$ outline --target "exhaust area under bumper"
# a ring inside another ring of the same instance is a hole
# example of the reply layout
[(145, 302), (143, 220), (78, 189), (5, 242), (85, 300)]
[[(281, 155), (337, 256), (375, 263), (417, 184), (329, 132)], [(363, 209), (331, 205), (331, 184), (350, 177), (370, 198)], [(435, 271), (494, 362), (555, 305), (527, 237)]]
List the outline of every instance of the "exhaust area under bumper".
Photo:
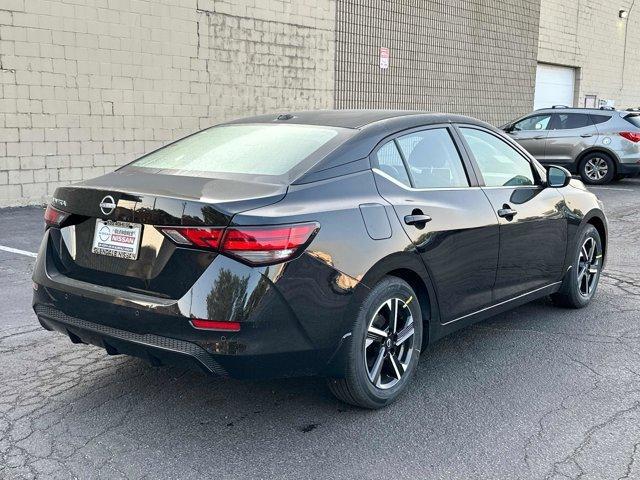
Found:
[(45, 305), (36, 305), (34, 309), (41, 324), (46, 330), (55, 330), (67, 335), (73, 343), (80, 343), (89, 344), (104, 348), (109, 355), (125, 354), (145, 359), (155, 366), (171, 364), (183, 366), (187, 363), (191, 363), (193, 367), (199, 368), (210, 374), (226, 377), (228, 374), (224, 367), (214, 360), (213, 356), (202, 347), (192, 342), (160, 336), (153, 334), (140, 334), (119, 329), (70, 316), (60, 311)]

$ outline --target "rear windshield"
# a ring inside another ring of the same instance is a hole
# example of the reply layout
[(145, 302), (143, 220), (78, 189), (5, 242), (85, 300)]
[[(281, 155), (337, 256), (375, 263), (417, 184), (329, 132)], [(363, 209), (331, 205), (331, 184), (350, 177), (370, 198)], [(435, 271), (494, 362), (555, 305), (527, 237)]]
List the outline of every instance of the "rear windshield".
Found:
[(640, 115), (628, 115), (624, 117), (625, 120), (635, 126), (640, 128)]
[(213, 127), (194, 134), (153, 152), (131, 163), (127, 167), (154, 169), (159, 173), (192, 176), (215, 176), (212, 174), (244, 174), (256, 176), (281, 176), (289, 173), (297, 166), (314, 156), (319, 159), (335, 147), (348, 134), (346, 129), (318, 126), (287, 124), (239, 124)]

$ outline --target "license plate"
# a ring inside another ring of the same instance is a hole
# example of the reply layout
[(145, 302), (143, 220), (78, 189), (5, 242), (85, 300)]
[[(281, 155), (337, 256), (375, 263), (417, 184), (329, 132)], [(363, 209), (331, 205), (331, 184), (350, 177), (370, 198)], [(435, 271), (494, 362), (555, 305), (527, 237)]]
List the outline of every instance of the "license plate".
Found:
[(92, 249), (92, 253), (133, 260), (137, 260), (141, 235), (142, 225), (123, 222), (116, 222), (97, 220), (95, 227)]

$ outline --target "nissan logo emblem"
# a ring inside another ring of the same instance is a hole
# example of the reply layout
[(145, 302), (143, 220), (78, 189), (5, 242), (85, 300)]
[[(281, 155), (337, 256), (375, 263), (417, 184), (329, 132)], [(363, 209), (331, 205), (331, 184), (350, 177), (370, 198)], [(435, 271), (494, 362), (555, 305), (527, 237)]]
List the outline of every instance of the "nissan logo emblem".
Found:
[(112, 196), (108, 195), (103, 198), (99, 205), (101, 210), (104, 215), (109, 215), (115, 210), (116, 206), (115, 200)]

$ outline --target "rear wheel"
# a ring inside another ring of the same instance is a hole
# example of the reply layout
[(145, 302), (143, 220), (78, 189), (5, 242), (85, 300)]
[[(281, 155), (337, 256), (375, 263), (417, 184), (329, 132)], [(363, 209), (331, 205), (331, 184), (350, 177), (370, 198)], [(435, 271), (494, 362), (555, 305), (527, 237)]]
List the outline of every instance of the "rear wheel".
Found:
[(552, 296), (554, 303), (560, 306), (572, 308), (586, 307), (596, 293), (602, 267), (602, 247), (600, 235), (593, 225), (587, 224), (579, 234), (572, 268), (567, 272), (560, 291)]
[(407, 283), (397, 277), (387, 277), (374, 287), (364, 301), (361, 307), (353, 329), (344, 378), (329, 379), (328, 384), (330, 390), (340, 400), (360, 407), (374, 409), (383, 407), (395, 401), (406, 389), (417, 367), (422, 339), (423, 326), (420, 307), (414, 291)]
[(586, 183), (594, 185), (601, 185), (609, 183), (614, 179), (616, 174), (615, 167), (615, 163), (609, 155), (599, 152), (595, 152), (586, 155), (580, 163), (579, 169), (579, 173), (583, 181)]

